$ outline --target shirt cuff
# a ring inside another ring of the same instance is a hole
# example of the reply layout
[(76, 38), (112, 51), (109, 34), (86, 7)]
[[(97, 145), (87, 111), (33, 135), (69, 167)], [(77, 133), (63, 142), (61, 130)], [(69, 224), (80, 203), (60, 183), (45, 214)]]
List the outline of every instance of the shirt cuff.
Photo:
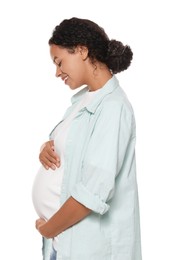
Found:
[(81, 183), (77, 183), (79, 184), (76, 184), (71, 193), (71, 196), (80, 203), (84, 205), (86, 207), (97, 213), (101, 214), (102, 215), (108, 211), (110, 206), (100, 199), (98, 195), (97, 194), (93, 194)]

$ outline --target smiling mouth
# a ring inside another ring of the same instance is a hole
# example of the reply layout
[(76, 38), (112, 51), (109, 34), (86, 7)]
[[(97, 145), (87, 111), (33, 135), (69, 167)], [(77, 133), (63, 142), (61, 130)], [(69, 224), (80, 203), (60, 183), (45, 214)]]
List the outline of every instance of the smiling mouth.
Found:
[(64, 77), (62, 77), (62, 79), (64, 82), (65, 84), (68, 78), (68, 76)]

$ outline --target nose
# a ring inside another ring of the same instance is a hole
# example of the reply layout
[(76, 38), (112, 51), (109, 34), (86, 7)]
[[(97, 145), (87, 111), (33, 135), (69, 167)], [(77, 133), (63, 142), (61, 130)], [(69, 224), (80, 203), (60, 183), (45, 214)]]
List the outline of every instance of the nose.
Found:
[(56, 75), (56, 77), (60, 77), (62, 73), (62, 72), (59, 66), (57, 66), (56, 71), (55, 77)]

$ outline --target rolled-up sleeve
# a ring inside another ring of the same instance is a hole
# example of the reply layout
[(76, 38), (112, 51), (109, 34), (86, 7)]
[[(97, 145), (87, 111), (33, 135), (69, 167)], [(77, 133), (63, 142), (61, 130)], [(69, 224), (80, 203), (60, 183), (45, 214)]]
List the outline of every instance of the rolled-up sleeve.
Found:
[(71, 192), (71, 196), (85, 206), (93, 211), (102, 215), (109, 210), (109, 201), (113, 196), (115, 188), (115, 180), (119, 173), (123, 165), (126, 154), (132, 134), (132, 121), (133, 115), (130, 107), (122, 103), (115, 102), (105, 103), (96, 120), (85, 155), (82, 168), (81, 181), (75, 184)]

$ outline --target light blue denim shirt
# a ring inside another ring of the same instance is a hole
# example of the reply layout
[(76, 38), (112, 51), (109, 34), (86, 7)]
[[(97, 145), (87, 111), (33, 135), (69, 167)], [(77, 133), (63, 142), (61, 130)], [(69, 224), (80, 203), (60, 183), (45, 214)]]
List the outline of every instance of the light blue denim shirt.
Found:
[[(134, 115), (132, 107), (114, 75), (101, 89), (89, 105), (79, 111), (72, 123), (67, 137), (65, 153), (65, 169), (62, 187), (61, 202), (62, 204), (71, 196), (85, 206), (93, 211), (92, 213), (80, 222), (60, 234), (57, 256), (57, 260), (141, 260), (141, 249), (140, 232), (139, 215), (138, 194), (136, 176), (135, 149), (136, 132)], [(88, 89), (87, 86), (72, 97), (72, 105), (65, 114), (63, 120), (71, 113), (74, 107), (81, 99)], [(50, 136), (52, 136), (53, 130)]]

